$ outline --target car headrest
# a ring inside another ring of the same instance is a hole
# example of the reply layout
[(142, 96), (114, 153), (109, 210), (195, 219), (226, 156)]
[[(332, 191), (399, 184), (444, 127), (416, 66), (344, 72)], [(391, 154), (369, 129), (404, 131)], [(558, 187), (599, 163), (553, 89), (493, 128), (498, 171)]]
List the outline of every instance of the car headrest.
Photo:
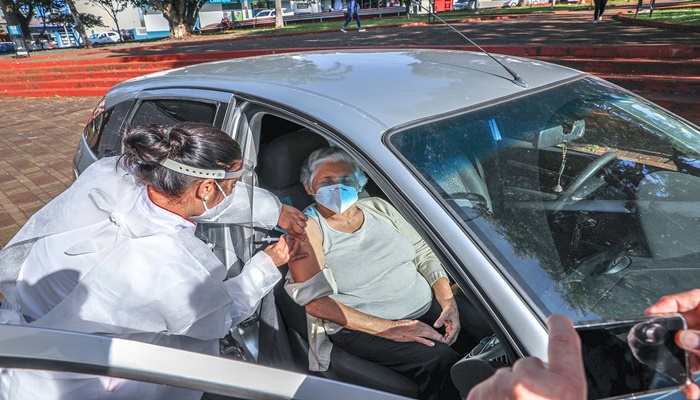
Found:
[(307, 129), (302, 129), (297, 131), (285, 134), (269, 142), (262, 148), (258, 158), (258, 166), (256, 171), (260, 181), (270, 188), (285, 188), (299, 183), (300, 169), (303, 163), (313, 151), (330, 145), (327, 140)]

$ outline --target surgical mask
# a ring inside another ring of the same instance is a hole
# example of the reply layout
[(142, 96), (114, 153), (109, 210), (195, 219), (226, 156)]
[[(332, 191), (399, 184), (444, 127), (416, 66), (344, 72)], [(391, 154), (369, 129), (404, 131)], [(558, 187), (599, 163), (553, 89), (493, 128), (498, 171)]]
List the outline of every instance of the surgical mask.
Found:
[(336, 184), (332, 185), (324, 186), (318, 189), (316, 195), (315, 193), (316, 202), (333, 211), (337, 214), (341, 214), (353, 205), (358, 199), (358, 192), (356, 188), (342, 184)]
[(218, 183), (219, 182), (214, 181), (214, 182), (218, 189), (222, 194), (224, 198), (220, 203), (213, 207), (214, 208), (209, 209), (204, 198), (202, 201), (205, 211), (204, 213), (198, 216), (190, 218), (192, 220), (196, 222), (214, 222), (222, 215), (232, 207), (234, 203), (233, 200), (233, 189), (231, 194), (227, 196), (224, 191)]

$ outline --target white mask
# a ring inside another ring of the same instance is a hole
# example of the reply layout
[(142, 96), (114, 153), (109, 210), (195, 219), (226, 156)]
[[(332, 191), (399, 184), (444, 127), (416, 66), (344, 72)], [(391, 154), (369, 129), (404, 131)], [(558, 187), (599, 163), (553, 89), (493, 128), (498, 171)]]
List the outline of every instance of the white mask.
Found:
[(207, 206), (206, 201), (202, 198), (203, 207), (204, 205), (205, 212), (198, 216), (189, 218), (193, 221), (198, 222), (215, 222), (218, 218), (232, 207), (234, 203), (233, 200), (233, 188), (231, 194), (227, 196), (226, 194), (218, 183), (219, 182), (214, 181), (214, 182), (218, 189), (222, 194), (224, 198), (219, 204), (210, 209)]
[(353, 187), (340, 184), (335, 184), (333, 185), (325, 186), (318, 189), (316, 195), (315, 193), (316, 202), (333, 211), (337, 214), (341, 214), (353, 205), (358, 199), (358, 191)]

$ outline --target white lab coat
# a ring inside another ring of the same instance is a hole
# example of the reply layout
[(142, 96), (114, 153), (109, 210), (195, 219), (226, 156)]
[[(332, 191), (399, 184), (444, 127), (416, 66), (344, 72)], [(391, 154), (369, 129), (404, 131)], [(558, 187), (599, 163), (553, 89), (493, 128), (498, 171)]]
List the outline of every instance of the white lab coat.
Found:
[[(217, 355), (219, 341), (230, 327), (252, 315), (262, 298), (281, 277), (271, 258), (261, 252), (248, 261), (239, 276), (225, 281), (227, 270), (205, 244), (194, 236), (195, 224), (153, 204), (142, 186), (138, 185), (127, 171), (117, 166), (116, 158), (107, 158), (94, 163), (63, 193), (36, 213), (0, 253), (0, 290), (6, 295), (0, 311), (0, 322), (102, 334)], [(80, 399), (103, 398), (126, 399), (200, 399), (201, 392), (112, 378), (55, 372), (16, 370), (3, 372), (0, 381), (0, 399)], [(276, 224), (280, 209), (279, 202), (267, 192), (256, 193), (265, 205), (267, 215), (256, 225), (272, 228)], [(224, 221), (235, 222), (237, 212), (244, 218), (251, 218), (250, 204), (237, 204)]]

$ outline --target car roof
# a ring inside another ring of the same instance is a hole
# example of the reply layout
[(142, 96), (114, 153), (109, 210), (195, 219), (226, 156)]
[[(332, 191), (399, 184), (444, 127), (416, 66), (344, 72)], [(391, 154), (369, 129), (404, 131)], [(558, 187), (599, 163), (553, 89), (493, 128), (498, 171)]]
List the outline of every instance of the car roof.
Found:
[(494, 55), (500, 61), (521, 76), (529, 84), (527, 88), (516, 85), (508, 72), (484, 53), (449, 50), (422, 49), (370, 50), (358, 50), (318, 51), (257, 56), (195, 65), (139, 77), (121, 84), (111, 90), (107, 100), (107, 106), (132, 98), (135, 92), (152, 89), (179, 87), (230, 91), (278, 103), (316, 117), (344, 112), (359, 117), (370, 118), (387, 128), (438, 115), (455, 110), (497, 101), (505, 97), (523, 94), (555, 83), (586, 75), (579, 71), (531, 59)]

